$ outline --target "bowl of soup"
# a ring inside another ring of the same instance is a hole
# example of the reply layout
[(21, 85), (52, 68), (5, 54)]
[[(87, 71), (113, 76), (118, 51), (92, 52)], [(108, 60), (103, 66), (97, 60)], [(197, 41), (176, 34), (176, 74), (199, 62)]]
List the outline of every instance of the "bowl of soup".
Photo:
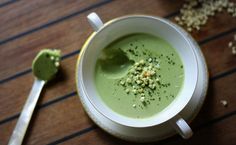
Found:
[(189, 102), (195, 89), (197, 83), (198, 69), (196, 58), (191, 43), (187, 33), (176, 25), (169, 21), (160, 17), (143, 15), (134, 15), (126, 16), (114, 19), (104, 24), (95, 13), (88, 16), (89, 21), (95, 32), (92, 33), (85, 43), (80, 54), (77, 65), (76, 72), (77, 89), (80, 96), (85, 96), (97, 111), (112, 121), (124, 126), (139, 128), (150, 127), (162, 124), (168, 122), (185, 138), (191, 137), (192, 133), (191, 129), (181, 116), (178, 115)]

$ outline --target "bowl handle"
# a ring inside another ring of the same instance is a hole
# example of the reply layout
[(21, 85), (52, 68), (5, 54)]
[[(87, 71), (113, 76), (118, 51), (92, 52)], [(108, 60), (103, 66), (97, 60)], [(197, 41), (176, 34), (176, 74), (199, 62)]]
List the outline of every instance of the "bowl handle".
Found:
[(88, 21), (94, 30), (95, 31), (97, 31), (104, 25), (102, 21), (98, 15), (94, 12), (90, 13), (87, 17)]
[(190, 138), (193, 134), (192, 130), (185, 120), (179, 115), (176, 115), (175, 117), (170, 120), (170, 123), (175, 130), (185, 139), (186, 139)]

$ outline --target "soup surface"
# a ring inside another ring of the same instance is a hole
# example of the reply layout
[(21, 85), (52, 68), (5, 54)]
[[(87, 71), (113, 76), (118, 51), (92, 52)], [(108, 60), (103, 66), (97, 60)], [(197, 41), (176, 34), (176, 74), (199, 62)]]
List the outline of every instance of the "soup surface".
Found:
[(184, 76), (184, 69), (180, 57), (173, 47), (164, 40), (154, 36), (146, 34), (133, 34), (121, 38), (108, 45), (101, 53), (96, 63), (95, 73), (95, 81), (97, 90), (101, 98), (107, 106), (116, 112), (127, 117), (138, 118), (144, 118), (153, 116), (165, 108), (175, 99), (182, 87)]

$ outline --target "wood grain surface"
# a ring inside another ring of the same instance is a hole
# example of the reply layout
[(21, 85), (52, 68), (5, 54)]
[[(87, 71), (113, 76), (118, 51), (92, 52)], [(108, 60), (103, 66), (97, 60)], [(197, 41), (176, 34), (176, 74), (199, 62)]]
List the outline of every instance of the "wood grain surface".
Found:
[[(75, 67), (80, 50), (84, 42), (92, 32), (92, 28), (88, 24), (86, 17), (89, 13), (94, 12), (98, 13), (105, 22), (117, 17), (132, 14), (144, 14), (164, 17), (172, 21), (175, 16), (179, 14), (179, 10), (184, 2), (183, 0), (73, 0), (17, 0), (13, 1), (7, 0), (0, 0), (0, 110), (0, 145), (5, 145), (8, 141), (33, 83), (33, 76), (31, 72), (31, 63), (38, 51), (44, 48), (56, 48), (62, 50), (63, 58), (60, 71), (57, 78), (48, 84), (43, 91), (32, 119), (23, 144), (38, 145), (44, 144), (93, 145), (98, 145), (137, 144), (118, 139), (103, 131), (92, 122), (83, 109), (76, 92), (75, 81)], [(236, 145), (236, 139), (236, 57), (228, 47), (228, 42), (232, 40), (235, 33), (236, 35), (236, 19), (224, 12), (210, 18), (207, 24), (198, 32), (191, 33), (199, 44), (207, 62), (210, 75), (210, 82), (206, 100), (200, 112), (193, 122), (190, 124), (194, 131), (194, 135), (190, 140), (185, 140), (177, 135), (159, 142), (150, 143), (150, 144), (177, 145)], [(228, 100), (228, 106), (224, 107), (220, 102), (222, 100)]]

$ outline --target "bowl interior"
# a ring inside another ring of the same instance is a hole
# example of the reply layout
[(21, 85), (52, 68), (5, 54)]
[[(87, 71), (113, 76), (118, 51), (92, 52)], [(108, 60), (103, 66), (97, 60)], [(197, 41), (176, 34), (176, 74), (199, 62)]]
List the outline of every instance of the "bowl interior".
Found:
[[(147, 127), (159, 124), (164, 122), (168, 120), (178, 114), (187, 104), (191, 98), (197, 83), (197, 75), (198, 71), (196, 57), (193, 50), (191, 43), (186, 34), (181, 32), (179, 27), (168, 21), (161, 18), (149, 16), (135, 15), (137, 16), (128, 16), (115, 19), (105, 24), (98, 32), (94, 32), (87, 41), (83, 47), (83, 50), (80, 56), (79, 65), (76, 69), (79, 69), (78, 73), (79, 79), (78, 83), (79, 89), (84, 91), (81, 95), (85, 95), (89, 100), (94, 107), (102, 114), (113, 121), (126, 126), (135, 127)], [(137, 119), (124, 116), (117, 113), (113, 111), (104, 103), (96, 90), (94, 79), (95, 64), (102, 49), (112, 42), (119, 38), (134, 33), (145, 33), (153, 35), (161, 38), (167, 41), (174, 48), (175, 48), (181, 59), (183, 63), (184, 67), (184, 83), (182, 89), (172, 103), (163, 110), (157, 114), (151, 117), (137, 120)]]

